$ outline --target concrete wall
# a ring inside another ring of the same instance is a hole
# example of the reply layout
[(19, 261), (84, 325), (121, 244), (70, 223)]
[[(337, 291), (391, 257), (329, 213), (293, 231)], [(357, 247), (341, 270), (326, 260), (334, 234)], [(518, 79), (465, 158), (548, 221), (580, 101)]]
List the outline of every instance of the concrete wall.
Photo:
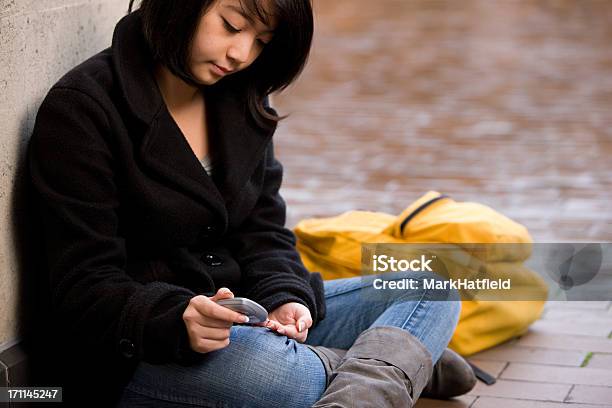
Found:
[(127, 11), (129, 0), (0, 0), (0, 352), (18, 342), (24, 331), (22, 313), (25, 301), (22, 295), (24, 269), (31, 260), (42, 255), (29, 253), (21, 226), (28, 224), (23, 210), (25, 202), (24, 154), (39, 104), (50, 87), (70, 68), (110, 45), (114, 25)]

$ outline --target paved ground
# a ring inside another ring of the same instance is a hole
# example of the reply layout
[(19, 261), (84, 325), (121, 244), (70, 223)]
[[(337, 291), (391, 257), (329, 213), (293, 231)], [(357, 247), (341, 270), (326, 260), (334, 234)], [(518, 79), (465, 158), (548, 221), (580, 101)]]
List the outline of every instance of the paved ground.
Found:
[[(283, 191), (289, 207), (289, 226), (306, 217), (335, 215), (353, 208), (397, 213), (427, 190), (437, 190), (463, 201), (476, 201), (487, 204), (527, 226), (537, 242), (612, 241), (612, 46), (612, 2), (605, 0), (461, 0), (376, 0), (316, 0), (317, 32), (311, 62), (299, 83), (274, 101), (282, 113), (293, 113), (277, 133), (277, 149), (287, 171)], [(612, 406), (612, 302), (569, 302), (549, 304), (543, 317), (522, 338), (471, 358), (498, 377), (496, 386), (479, 385), (472, 394), (452, 403), (421, 401), (418, 407), (533, 408)]]

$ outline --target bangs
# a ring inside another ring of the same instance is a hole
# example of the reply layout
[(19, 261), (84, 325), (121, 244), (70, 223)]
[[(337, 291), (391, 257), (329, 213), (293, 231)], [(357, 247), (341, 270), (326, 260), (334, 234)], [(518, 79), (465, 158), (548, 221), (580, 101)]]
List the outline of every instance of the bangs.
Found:
[(276, 13), (277, 6), (276, 1), (270, 0), (268, 2), (270, 5), (271, 10), (266, 10), (263, 4), (265, 2), (261, 0), (240, 0), (240, 5), (245, 14), (253, 17), (257, 19), (267, 26), (270, 27), (274, 17), (275, 17)]

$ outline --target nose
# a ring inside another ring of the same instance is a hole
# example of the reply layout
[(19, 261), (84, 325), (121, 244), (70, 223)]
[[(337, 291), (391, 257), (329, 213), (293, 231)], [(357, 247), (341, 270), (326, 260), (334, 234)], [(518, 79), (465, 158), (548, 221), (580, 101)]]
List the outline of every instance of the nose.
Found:
[(227, 57), (233, 62), (238, 65), (242, 65), (248, 62), (249, 60), (253, 45), (253, 39), (246, 35), (241, 36), (236, 36), (230, 45), (227, 52)]

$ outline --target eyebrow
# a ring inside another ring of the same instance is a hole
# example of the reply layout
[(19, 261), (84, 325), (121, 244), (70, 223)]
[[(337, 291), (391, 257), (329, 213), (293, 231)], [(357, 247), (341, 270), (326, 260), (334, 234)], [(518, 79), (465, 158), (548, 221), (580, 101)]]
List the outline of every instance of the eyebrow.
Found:
[[(228, 5), (223, 6), (230, 9), (238, 13), (247, 20), (249, 21), (249, 23), (255, 27), (256, 23), (254, 18), (250, 15), (245, 12), (242, 8), (232, 4)], [(275, 30), (266, 30), (259, 33), (262, 34), (273, 34)]]

